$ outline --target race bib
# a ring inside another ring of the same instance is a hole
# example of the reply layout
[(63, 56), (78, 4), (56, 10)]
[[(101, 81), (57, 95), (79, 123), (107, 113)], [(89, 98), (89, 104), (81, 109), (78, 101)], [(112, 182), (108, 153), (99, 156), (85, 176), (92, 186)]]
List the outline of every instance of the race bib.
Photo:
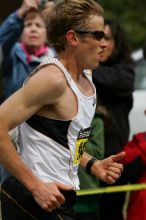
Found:
[(89, 128), (83, 129), (80, 130), (78, 138), (77, 138), (75, 146), (76, 146), (74, 158), (73, 164), (75, 165), (79, 165), (80, 161), (85, 149), (86, 145), (87, 142), (90, 134), (91, 128), (90, 126)]

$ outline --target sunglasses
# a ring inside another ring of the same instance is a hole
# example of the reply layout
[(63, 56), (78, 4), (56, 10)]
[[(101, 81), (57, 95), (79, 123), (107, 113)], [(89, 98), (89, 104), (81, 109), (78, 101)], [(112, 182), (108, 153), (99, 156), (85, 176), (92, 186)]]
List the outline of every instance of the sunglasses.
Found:
[(105, 34), (103, 31), (90, 31), (78, 30), (74, 30), (75, 32), (80, 34), (83, 35), (90, 35), (94, 36), (97, 40), (102, 40), (100, 39), (104, 38)]

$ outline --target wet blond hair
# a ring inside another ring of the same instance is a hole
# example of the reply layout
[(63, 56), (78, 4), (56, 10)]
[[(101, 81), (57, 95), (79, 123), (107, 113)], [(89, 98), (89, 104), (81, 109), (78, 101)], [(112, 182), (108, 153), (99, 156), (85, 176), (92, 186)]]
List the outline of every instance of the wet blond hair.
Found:
[(103, 9), (98, 3), (93, 0), (66, 0), (62, 1), (60, 0), (56, 5), (52, 11), (47, 11), (49, 12), (45, 14), (45, 22), (47, 31), (48, 41), (49, 45), (53, 46), (57, 52), (61, 51), (65, 49), (66, 41), (65, 37), (66, 33), (70, 30), (83, 29), (85, 29), (88, 23), (90, 18), (95, 15), (103, 16)]

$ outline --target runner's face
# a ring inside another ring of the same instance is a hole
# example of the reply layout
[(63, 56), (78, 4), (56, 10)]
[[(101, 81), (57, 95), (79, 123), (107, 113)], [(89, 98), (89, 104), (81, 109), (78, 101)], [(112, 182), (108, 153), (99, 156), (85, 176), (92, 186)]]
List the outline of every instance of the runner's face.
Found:
[[(96, 37), (91, 34), (83, 34), (77, 33), (77, 35), (79, 38), (80, 39), (76, 54), (77, 58), (80, 62), (80, 65), (85, 69), (92, 69), (96, 68), (100, 60), (100, 52), (102, 51), (101, 47), (101, 43), (102, 37), (101, 39), (97, 39)], [(104, 20), (102, 16), (94, 15), (94, 17), (93, 15), (89, 21), (89, 23), (84, 30), (85, 31), (104, 31)]]

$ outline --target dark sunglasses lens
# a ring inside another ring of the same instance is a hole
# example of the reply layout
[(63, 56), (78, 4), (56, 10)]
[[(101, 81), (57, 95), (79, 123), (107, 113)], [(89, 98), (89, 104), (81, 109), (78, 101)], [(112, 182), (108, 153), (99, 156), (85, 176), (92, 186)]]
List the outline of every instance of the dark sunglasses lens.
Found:
[(95, 35), (97, 39), (97, 40), (101, 40), (105, 35), (106, 34), (102, 31), (97, 31), (96, 33), (95, 31)]

